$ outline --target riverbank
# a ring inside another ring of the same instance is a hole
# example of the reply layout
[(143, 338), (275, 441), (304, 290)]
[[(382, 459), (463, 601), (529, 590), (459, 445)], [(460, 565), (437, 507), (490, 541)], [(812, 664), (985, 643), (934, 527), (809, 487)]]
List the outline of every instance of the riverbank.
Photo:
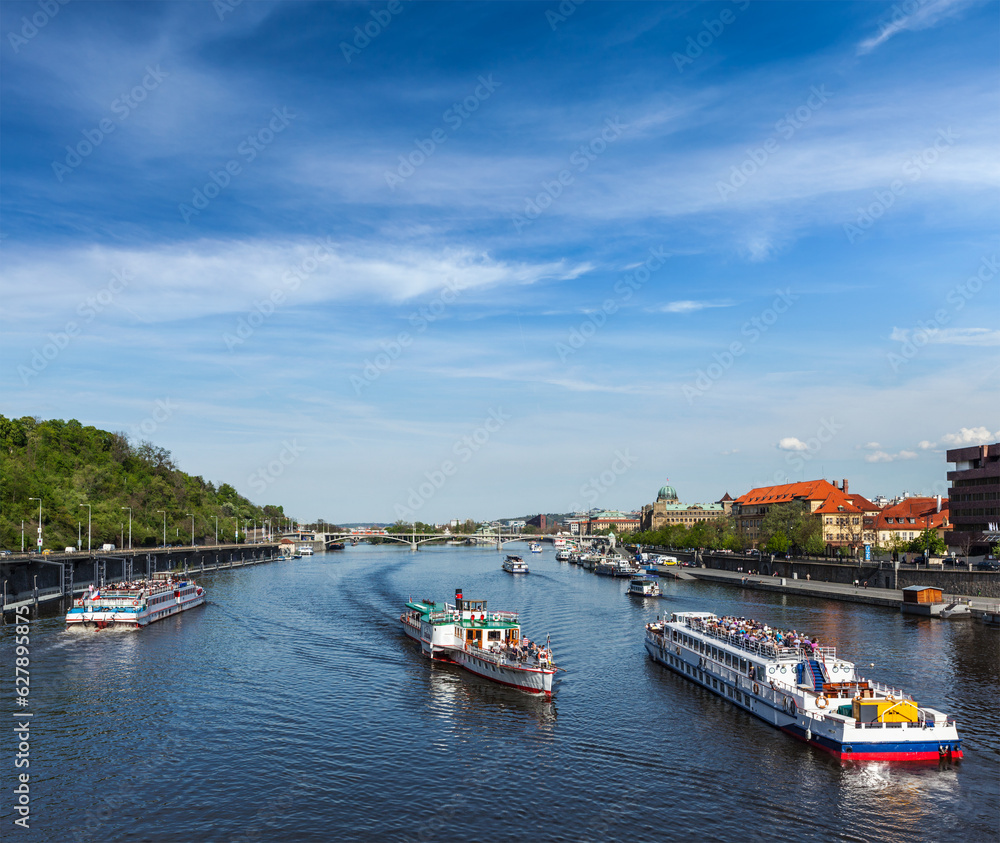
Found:
[[(859, 603), (899, 610), (903, 602), (903, 590), (826, 582), (807, 581), (772, 575), (751, 574), (708, 568), (665, 566), (655, 566), (661, 575), (674, 576), (679, 579), (694, 579), (725, 584), (743, 588)], [(994, 599), (961, 594), (943, 593), (944, 602), (964, 602), (974, 611), (994, 611), (998, 601)]]

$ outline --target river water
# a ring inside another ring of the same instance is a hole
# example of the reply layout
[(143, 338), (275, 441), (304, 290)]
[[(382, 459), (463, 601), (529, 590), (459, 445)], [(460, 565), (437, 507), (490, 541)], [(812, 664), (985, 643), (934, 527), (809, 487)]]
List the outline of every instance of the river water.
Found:
[[(715, 840), (996, 841), (1000, 831), (999, 634), (976, 621), (930, 621), (878, 608), (664, 579), (664, 598), (643, 600), (625, 595), (626, 581), (600, 577), (554, 559), (552, 548), (528, 557), (533, 573), (518, 578), (502, 572), (496, 550), (452, 547), (421, 549), (359, 546), (340, 552), (205, 575), (210, 603), (140, 631), (66, 631), (59, 615), (45, 615), (31, 624), (30, 706), (17, 710), (13, 703), (14, 626), (2, 631), (4, 717), (30, 710), (31, 830), (13, 828), (15, 735), (3, 730), (3, 840), (164, 841), (611, 841)], [(747, 616), (817, 635), (873, 678), (910, 691), (919, 702), (947, 711), (958, 720), (966, 758), (956, 765), (840, 764), (650, 662), (643, 648), (643, 624), (670, 610), (702, 610)], [(540, 641), (548, 634), (561, 672), (552, 701), (543, 701), (426, 660), (399, 630), (398, 616), (407, 597), (451, 600), (457, 588), (497, 609), (520, 610), (526, 635)]]

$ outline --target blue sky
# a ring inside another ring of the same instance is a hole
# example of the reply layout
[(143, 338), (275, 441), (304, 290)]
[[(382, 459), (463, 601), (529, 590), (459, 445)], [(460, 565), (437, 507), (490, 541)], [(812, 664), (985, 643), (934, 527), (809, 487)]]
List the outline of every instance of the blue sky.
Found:
[(863, 495), (945, 491), (945, 448), (1000, 439), (999, 3), (962, 0), (884, 2), (554, 3), (53, 3), (1, 6), (2, 413), (80, 420), (169, 447), (182, 467), (311, 521), (479, 518), (593, 507), (632, 509), (650, 501), (668, 477), (686, 502), (708, 501), (786, 479), (845, 478)]

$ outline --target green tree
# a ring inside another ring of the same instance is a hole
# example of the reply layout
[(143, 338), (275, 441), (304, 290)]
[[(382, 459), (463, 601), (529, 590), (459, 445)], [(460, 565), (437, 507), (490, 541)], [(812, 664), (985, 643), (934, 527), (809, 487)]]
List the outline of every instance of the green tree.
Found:
[(765, 549), (771, 553), (785, 553), (791, 545), (791, 542), (783, 532), (779, 530), (771, 535), (767, 541)]
[(922, 553), (926, 552), (930, 555), (943, 555), (946, 551), (946, 546), (942, 538), (933, 529), (924, 529), (920, 535), (912, 540), (907, 547), (908, 551), (918, 553)]

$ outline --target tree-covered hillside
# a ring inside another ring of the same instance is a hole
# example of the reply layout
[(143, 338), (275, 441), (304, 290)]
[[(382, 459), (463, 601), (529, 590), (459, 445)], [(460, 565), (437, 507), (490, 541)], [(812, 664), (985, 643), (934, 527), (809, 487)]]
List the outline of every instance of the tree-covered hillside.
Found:
[(258, 526), (270, 518), (276, 534), (285, 523), (282, 507), (254, 505), (226, 483), (219, 486), (178, 470), (168, 451), (145, 441), (132, 444), (124, 434), (105, 431), (70, 420), (8, 419), (0, 414), (0, 548), (21, 549), (21, 525), (24, 521), (25, 549), (36, 548), (39, 502), (28, 498), (41, 498), (44, 547), (59, 550), (77, 544), (78, 524), (82, 523), (82, 547), (87, 548), (88, 508), (80, 504), (90, 504), (92, 511), (92, 544), (95, 549), (105, 543), (122, 544), (122, 524), (128, 545), (129, 506), (132, 510), (133, 547), (162, 545), (165, 511), (167, 544), (191, 544), (192, 518), (197, 543), (214, 543), (217, 517), (219, 542), (233, 542), (238, 521), (243, 541), (243, 522), (255, 519)]

